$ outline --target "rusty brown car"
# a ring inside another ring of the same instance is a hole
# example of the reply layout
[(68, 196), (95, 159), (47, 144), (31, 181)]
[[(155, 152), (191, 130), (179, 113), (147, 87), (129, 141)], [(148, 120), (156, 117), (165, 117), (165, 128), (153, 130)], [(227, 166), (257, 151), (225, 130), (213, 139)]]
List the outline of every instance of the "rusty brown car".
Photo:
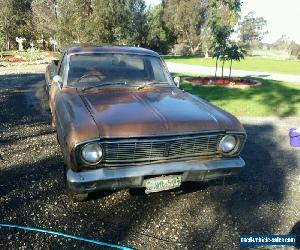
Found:
[(46, 83), (49, 94), (49, 101), (52, 117), (52, 125), (56, 127), (58, 142), (64, 156), (66, 188), (75, 200), (85, 200), (89, 193), (104, 190), (113, 190), (125, 188), (143, 190), (147, 193), (172, 189), (178, 187), (184, 182), (204, 181), (236, 174), (246, 165), (239, 155), (246, 139), (245, 130), (235, 117), (205, 101), (180, 89), (178, 78), (172, 79), (164, 62), (157, 53), (146, 49), (126, 47), (84, 47), (77, 46), (66, 49), (60, 60), (48, 66), (45, 75)]

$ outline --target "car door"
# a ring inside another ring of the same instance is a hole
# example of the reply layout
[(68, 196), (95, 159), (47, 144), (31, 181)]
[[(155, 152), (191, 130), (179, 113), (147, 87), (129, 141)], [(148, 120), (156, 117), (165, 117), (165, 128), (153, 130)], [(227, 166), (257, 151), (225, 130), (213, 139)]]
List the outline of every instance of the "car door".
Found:
[(60, 76), (62, 81), (60, 83), (53, 81), (50, 87), (49, 94), (49, 105), (51, 110), (52, 116), (52, 126), (55, 126), (55, 105), (57, 96), (63, 86), (64, 81), (66, 77), (67, 58), (67, 53), (65, 53), (62, 58), (61, 62), (58, 69), (58, 76)]

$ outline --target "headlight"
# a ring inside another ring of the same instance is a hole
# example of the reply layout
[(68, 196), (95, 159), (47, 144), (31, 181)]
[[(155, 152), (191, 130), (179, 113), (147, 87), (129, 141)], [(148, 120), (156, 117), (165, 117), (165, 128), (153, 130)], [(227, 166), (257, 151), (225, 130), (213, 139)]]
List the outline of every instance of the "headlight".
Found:
[(235, 153), (233, 152), (237, 150), (238, 139), (234, 136), (230, 135), (225, 135), (220, 142), (219, 147), (223, 154), (224, 153), (226, 154), (231, 153)]
[(84, 145), (81, 150), (81, 157), (84, 162), (90, 164), (96, 164), (101, 161), (103, 154), (103, 152), (101, 146), (97, 143), (91, 143)]

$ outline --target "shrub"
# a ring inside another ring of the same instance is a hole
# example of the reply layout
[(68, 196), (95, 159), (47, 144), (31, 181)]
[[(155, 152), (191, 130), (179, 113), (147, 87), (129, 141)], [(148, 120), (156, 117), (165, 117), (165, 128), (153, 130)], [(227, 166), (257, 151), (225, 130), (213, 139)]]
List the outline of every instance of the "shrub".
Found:
[(11, 62), (24, 62), (28, 61), (24, 58), (19, 56), (12, 56), (8, 58), (8, 61)]
[(291, 55), (296, 57), (296, 58), (300, 60), (300, 45), (295, 43), (294, 42), (291, 46)]

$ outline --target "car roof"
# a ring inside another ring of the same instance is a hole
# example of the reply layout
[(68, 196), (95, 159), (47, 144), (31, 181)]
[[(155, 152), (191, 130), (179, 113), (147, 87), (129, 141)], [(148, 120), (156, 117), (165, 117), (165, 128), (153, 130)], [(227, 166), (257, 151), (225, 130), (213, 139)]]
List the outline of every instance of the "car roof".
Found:
[(68, 54), (87, 53), (115, 53), (134, 54), (143, 55), (159, 57), (159, 54), (151, 50), (139, 47), (135, 47), (115, 46), (86, 46), (79, 45), (75, 46), (71, 46), (65, 49), (66, 50)]

